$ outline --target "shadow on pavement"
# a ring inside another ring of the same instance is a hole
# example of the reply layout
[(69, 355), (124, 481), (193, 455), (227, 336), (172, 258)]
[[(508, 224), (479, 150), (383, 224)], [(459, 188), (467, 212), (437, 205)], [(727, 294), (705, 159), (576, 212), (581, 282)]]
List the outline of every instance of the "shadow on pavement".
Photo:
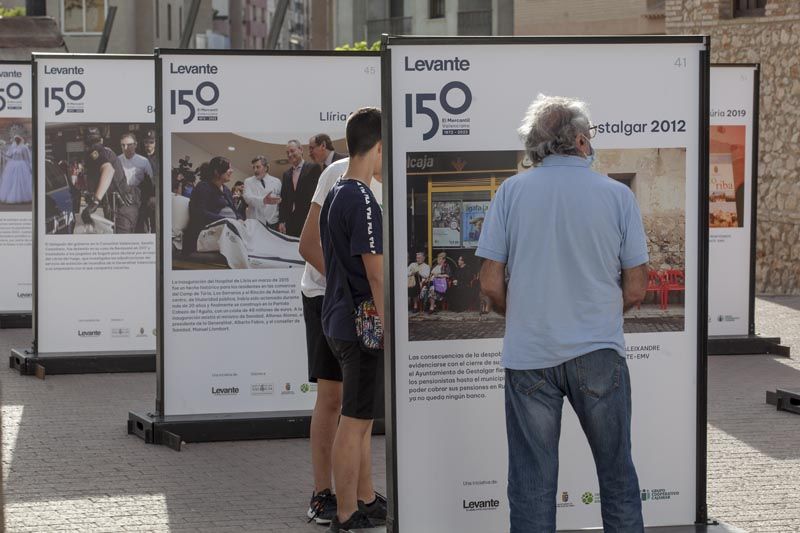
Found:
[[(800, 371), (793, 362), (781, 357), (761, 355), (745, 356), (721, 356), (709, 358), (708, 423), (718, 429), (764, 454), (777, 459), (800, 459), (800, 417), (795, 414), (776, 410), (775, 406), (766, 404), (766, 391), (780, 388), (800, 390)], [(730, 447), (724, 444), (712, 446), (710, 441), (708, 449), (718, 449), (724, 454)], [(709, 441), (717, 437), (709, 432)]]
[(800, 311), (800, 296), (759, 296), (758, 299), (773, 303), (793, 310)]
[[(155, 374), (109, 374), (49, 376), (45, 381), (22, 375), (3, 366), (0, 370), (2, 388), (5, 491), (7, 528), (11, 531), (89, 530), (94, 531), (268, 531), (318, 533), (325, 528), (307, 522), (304, 516), (312, 488), (308, 439), (188, 444), (180, 453), (162, 446), (149, 445), (125, 432), (128, 410), (152, 410), (155, 397)], [(385, 492), (384, 438), (373, 439), (374, 473), (378, 491)], [(4, 354), (30, 337), (30, 330), (19, 330), (12, 334), (0, 332), (0, 354)]]

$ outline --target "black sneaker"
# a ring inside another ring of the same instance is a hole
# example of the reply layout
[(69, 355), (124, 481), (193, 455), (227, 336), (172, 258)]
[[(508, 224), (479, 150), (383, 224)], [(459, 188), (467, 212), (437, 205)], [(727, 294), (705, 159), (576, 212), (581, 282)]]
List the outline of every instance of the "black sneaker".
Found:
[(309, 508), (307, 512), (308, 522), (314, 521), (320, 525), (326, 525), (330, 524), (332, 519), (336, 516), (337, 510), (337, 503), (336, 496), (327, 489), (322, 491), (313, 495), (310, 501)]
[(364, 504), (366, 503), (360, 500), (358, 502), (359, 510), (365, 514), (375, 526), (385, 525), (387, 514), (387, 503), (385, 497), (377, 493), (376, 492), (374, 501), (369, 504)]
[(365, 529), (373, 528), (376, 525), (360, 510), (356, 510), (345, 523), (340, 523), (338, 516), (334, 515), (334, 516), (326, 533), (356, 533)]

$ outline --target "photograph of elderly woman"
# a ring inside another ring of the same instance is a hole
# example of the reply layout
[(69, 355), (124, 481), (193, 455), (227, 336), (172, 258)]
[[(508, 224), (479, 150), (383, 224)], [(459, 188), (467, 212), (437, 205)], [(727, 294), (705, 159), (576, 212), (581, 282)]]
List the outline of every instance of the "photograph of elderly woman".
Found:
[(261, 133), (214, 132), (210, 133), (174, 133), (171, 137), (171, 224), (173, 270), (186, 270), (269, 268), (302, 268), (305, 264), (299, 253), (299, 238), (322, 168), (334, 160), (341, 158), (345, 147), (344, 139), (332, 139), (324, 132), (303, 140), (287, 135), (286, 142), (276, 143), (266, 141), (269, 135)]
[[(502, 338), (505, 331), (505, 319), (493, 310), (488, 300), (480, 292), (480, 260), (475, 254), (486, 212), (495, 193), (504, 180), (532, 167), (522, 151), (495, 151), (491, 152), (416, 152), (407, 154), (408, 238), (408, 264), (407, 271), (409, 326), (409, 341), (490, 338)], [(624, 315), (624, 332), (629, 333), (683, 331), (685, 319), (684, 304), (685, 272), (685, 148), (646, 148), (642, 149), (599, 149), (592, 169), (628, 186), (637, 198), (648, 240), (649, 264), (647, 295), (644, 302)]]

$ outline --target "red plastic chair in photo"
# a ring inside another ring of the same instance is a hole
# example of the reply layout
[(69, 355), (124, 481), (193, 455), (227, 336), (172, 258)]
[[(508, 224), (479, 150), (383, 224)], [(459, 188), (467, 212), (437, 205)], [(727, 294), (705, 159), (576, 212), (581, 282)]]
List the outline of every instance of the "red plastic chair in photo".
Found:
[(666, 282), (663, 274), (655, 270), (648, 270), (648, 282), (646, 290), (646, 293), (653, 292), (656, 296), (654, 300), (658, 302), (659, 308), (664, 309), (664, 301), (663, 292)]
[(669, 269), (664, 273), (665, 283), (662, 295), (663, 309), (666, 309), (668, 305), (669, 295), (670, 292), (680, 292), (685, 291), (685, 274), (683, 270), (675, 269)]

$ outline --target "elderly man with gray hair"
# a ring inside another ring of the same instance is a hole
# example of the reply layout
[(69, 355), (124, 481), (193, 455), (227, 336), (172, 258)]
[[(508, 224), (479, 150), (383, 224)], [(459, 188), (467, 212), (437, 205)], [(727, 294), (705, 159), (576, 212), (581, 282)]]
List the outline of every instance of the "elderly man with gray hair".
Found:
[(482, 290), (497, 311), (507, 314), (502, 360), (505, 371), (505, 395), (509, 466), (508, 492), (512, 533), (555, 532), (556, 512), (559, 442), (563, 401), (566, 395), (578, 417), (592, 451), (599, 481), (604, 532), (643, 532), (639, 485), (631, 454), (631, 393), (623, 333), (623, 313), (643, 300), (647, 282), (648, 249), (640, 212), (630, 188), (590, 169), (595, 155), (590, 141), (594, 133), (586, 104), (574, 99), (539, 95), (532, 103), (519, 130), (534, 168), (506, 180), (499, 188), (488, 210), (476, 254), (484, 259), (480, 276)]

